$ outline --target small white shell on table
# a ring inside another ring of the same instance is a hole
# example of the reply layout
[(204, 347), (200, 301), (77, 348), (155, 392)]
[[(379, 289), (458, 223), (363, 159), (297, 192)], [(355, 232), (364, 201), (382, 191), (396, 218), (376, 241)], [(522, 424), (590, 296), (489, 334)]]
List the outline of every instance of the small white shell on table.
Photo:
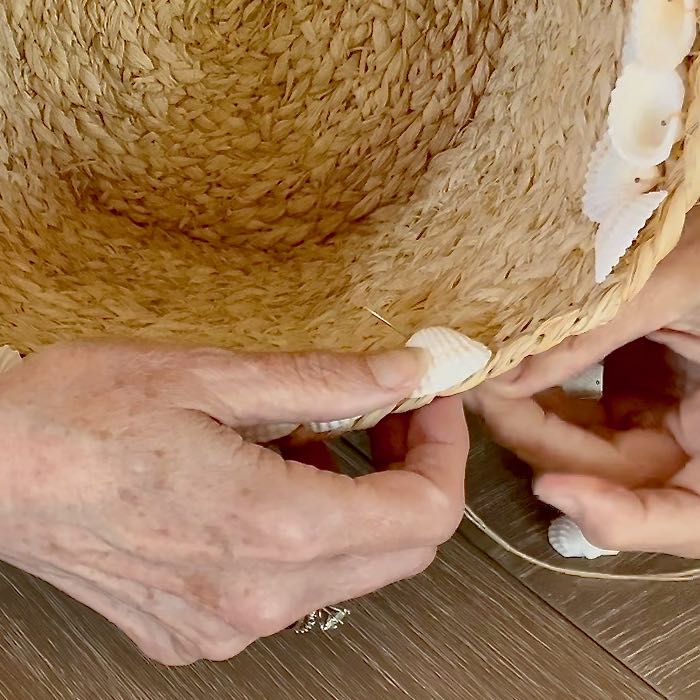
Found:
[(596, 235), (595, 246), (595, 279), (597, 283), (603, 282), (635, 240), (646, 223), (668, 195), (668, 191), (658, 191), (640, 195), (635, 199), (624, 204), (614, 213), (609, 215), (599, 227)]
[(255, 426), (238, 427), (236, 430), (243, 439), (252, 443), (263, 444), (289, 436), (299, 427), (300, 424), (284, 423), (278, 424), (267, 424)]
[(675, 70), (665, 71), (649, 70), (635, 62), (625, 67), (612, 93), (608, 118), (609, 137), (613, 147), (621, 157), (629, 163), (642, 168), (651, 168), (667, 160), (675, 143), (682, 135), (682, 113), (685, 91), (683, 80)]
[(443, 327), (433, 327), (419, 330), (407, 341), (406, 346), (425, 349), (431, 355), (428, 369), (420, 385), (411, 398), (437, 395), (462, 383), (485, 367), (491, 359), (492, 353), (486, 346), (454, 330)]
[(548, 540), (553, 549), (564, 558), (584, 558), (592, 560), (604, 556), (612, 556), (620, 553), (616, 551), (602, 549), (590, 543), (585, 537), (577, 524), (567, 517), (559, 517), (550, 524), (548, 531)]
[(661, 172), (659, 166), (641, 167), (627, 162), (614, 150), (607, 134), (599, 142), (590, 158), (583, 199), (583, 210), (585, 215), (594, 222), (602, 223), (607, 216), (624, 204), (653, 189), (660, 182)]
[(633, 7), (628, 40), (629, 44), (629, 55), (635, 62), (655, 70), (671, 70), (679, 66), (692, 50), (695, 41), (697, 30), (696, 0), (635, 0)]

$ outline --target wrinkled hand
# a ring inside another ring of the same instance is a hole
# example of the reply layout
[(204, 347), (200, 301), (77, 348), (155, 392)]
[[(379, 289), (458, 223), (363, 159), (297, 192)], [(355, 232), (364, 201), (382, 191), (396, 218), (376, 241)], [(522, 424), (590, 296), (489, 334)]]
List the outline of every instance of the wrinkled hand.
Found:
[(385, 462), (389, 469), (354, 479), (283, 458), (273, 451), (241, 440), (235, 427), (265, 423), (320, 421), (358, 415), (389, 405), (411, 393), (424, 370), (424, 357), (413, 351), (367, 356), (307, 355), (237, 355), (221, 351), (118, 344), (79, 344), (56, 347), (35, 355), (0, 378), (0, 558), (42, 578), (104, 615), (129, 635), (147, 655), (166, 664), (186, 664), (201, 658), (220, 660), (234, 656), (257, 638), (279, 631), (316, 608), (357, 597), (423, 570), (434, 558), (436, 546), (448, 538), (461, 520), (468, 439), (460, 401), (440, 400), (409, 417), (393, 418)]
[[(700, 228), (697, 211), (692, 213), (680, 246), (662, 264), (642, 292), (609, 325), (570, 340), (550, 351), (530, 358), (510, 374), (493, 381), (468, 396), (467, 405), (483, 416), (496, 440), (532, 465), (536, 475), (534, 490), (538, 497), (573, 518), (591, 542), (605, 549), (659, 552), (700, 559)], [(605, 357), (604, 398), (599, 402), (570, 398), (554, 388)]]

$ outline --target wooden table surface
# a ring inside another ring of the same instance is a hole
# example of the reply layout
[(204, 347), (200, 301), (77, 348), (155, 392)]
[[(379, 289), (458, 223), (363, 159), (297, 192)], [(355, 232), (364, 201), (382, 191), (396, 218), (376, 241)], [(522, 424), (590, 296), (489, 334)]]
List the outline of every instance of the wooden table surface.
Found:
[[(642, 584), (576, 580), (539, 570), (508, 555), (467, 525), (442, 550), (438, 561), (425, 574), (354, 603), (350, 622), (336, 633), (301, 636), (286, 632), (259, 643), (232, 661), (220, 664), (202, 663), (184, 669), (168, 669), (146, 661), (120, 633), (102, 618), (41, 582), (9, 567), (0, 568), (0, 697), (4, 700), (223, 700), (354, 700), (399, 698), (449, 700), (599, 700), (700, 700), (699, 584)], [(539, 556), (549, 556), (544, 535), (546, 515), (527, 493), (529, 481), (520, 464), (477, 434), (469, 468), (470, 498), (483, 517), (517, 545)], [(367, 467), (362, 444), (341, 443), (335, 447), (351, 470)], [(602, 566), (668, 565), (626, 557)]]

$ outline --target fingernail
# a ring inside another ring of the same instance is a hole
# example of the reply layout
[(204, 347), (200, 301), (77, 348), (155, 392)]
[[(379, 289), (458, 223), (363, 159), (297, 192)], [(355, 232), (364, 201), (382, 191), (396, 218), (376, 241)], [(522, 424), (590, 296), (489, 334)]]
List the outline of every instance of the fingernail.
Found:
[(368, 356), (368, 365), (378, 385), (386, 389), (396, 390), (404, 388), (408, 390), (417, 386), (428, 365), (428, 357), (425, 351), (415, 348), (401, 349)]
[(577, 497), (571, 494), (565, 493), (540, 493), (535, 490), (534, 495), (541, 501), (557, 509), (572, 519), (576, 520), (581, 518), (584, 510), (583, 505)]

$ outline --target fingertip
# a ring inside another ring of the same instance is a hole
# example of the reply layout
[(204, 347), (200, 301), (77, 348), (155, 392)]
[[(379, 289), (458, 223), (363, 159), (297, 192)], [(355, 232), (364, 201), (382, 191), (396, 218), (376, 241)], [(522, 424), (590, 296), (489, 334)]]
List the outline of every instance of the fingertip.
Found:
[(534, 395), (551, 388), (560, 386), (603, 359), (608, 353), (617, 347), (612, 336), (597, 329), (584, 334), (570, 337), (551, 348), (540, 353), (525, 358), (514, 373), (499, 388), (503, 396), (510, 398), (520, 398)]
[(401, 349), (367, 355), (367, 365), (378, 386), (385, 390), (400, 392), (407, 395), (417, 387), (428, 368), (430, 359), (428, 353), (420, 348), (401, 348)]
[(620, 550), (627, 548), (623, 544), (629, 537), (628, 529), (631, 522), (640, 515), (637, 511), (638, 501), (633, 492), (599, 478), (574, 475), (547, 474), (537, 479), (533, 490), (538, 499), (555, 508), (575, 522), (581, 529), (589, 541), (603, 548)]

